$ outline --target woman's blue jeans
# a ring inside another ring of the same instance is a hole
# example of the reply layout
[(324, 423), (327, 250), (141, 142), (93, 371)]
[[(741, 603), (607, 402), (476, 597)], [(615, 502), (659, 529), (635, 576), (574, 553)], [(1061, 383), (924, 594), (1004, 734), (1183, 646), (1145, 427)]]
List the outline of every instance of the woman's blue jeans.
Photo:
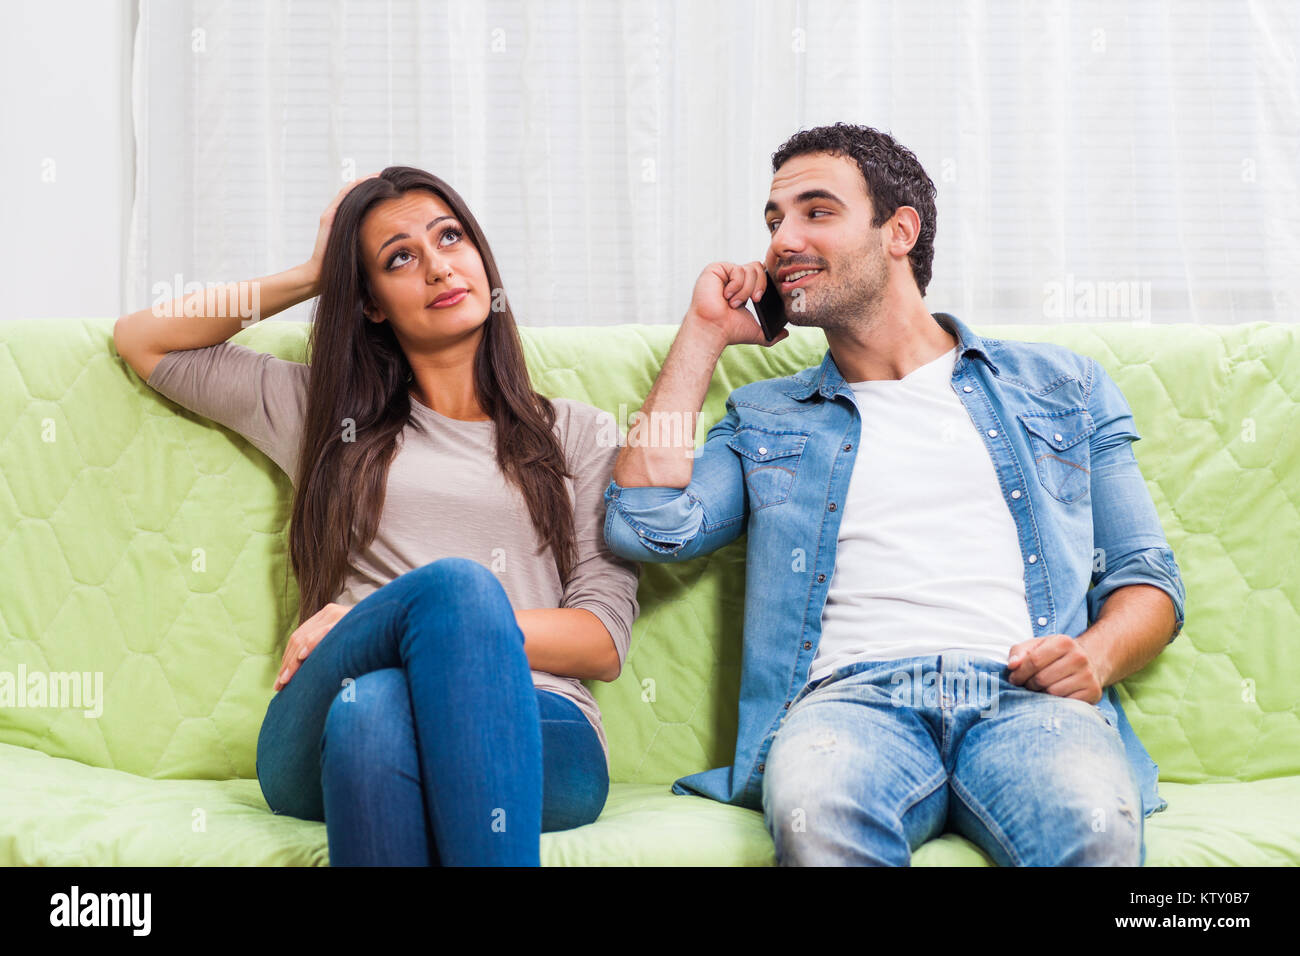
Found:
[(331, 865), (539, 865), (540, 832), (572, 828), (594, 821), (603, 808), (609, 785), (606, 761), (594, 728), (571, 700), (533, 686), (522, 633), (503, 587), (490, 571), (472, 560), (448, 557), (405, 573), (361, 600), (326, 634), (270, 703), (258, 739), (257, 772), (263, 794), (272, 811), (326, 823)]

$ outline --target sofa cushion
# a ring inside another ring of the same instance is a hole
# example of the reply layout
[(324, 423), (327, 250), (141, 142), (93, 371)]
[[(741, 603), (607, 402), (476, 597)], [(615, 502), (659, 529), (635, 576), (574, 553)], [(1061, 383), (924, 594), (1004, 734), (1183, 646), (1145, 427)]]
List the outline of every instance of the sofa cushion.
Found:
[[(154, 780), (0, 744), (0, 767), (4, 767), (5, 785), (0, 791), (0, 866), (90, 865), (97, 866), (191, 865), (327, 865), (328, 854), (325, 824), (270, 814), (255, 780)], [(666, 784), (614, 784), (601, 818), (589, 826), (541, 835), (542, 865), (773, 865), (774, 849), (760, 813), (698, 797), (673, 795)], [(1300, 777), (1225, 784), (1167, 784), (1168, 809), (1146, 820), (1147, 865), (1290, 865), (1300, 858), (1300, 837), (1294, 825), (1294, 808), (1300, 800)], [(918, 849), (912, 863), (921, 866), (988, 866), (992, 863), (975, 845), (950, 832)]]
[[(176, 780), (253, 778), (255, 742), (284, 640), (293, 629), (297, 595), (286, 552), (291, 490), (287, 476), (242, 438), (167, 401), (145, 385), (113, 351), (111, 319), (9, 322), (0, 329), (0, 618), (0, 672), (96, 672), (103, 675), (103, 714), (89, 719), (76, 709), (0, 707), (0, 741), (146, 777)], [(1300, 579), (1294, 542), (1300, 539), (1300, 330), (1287, 326), (1110, 325), (972, 326), (983, 336), (1050, 341), (1096, 357), (1126, 393), (1143, 440), (1134, 447), (1187, 585), (1187, 628), (1159, 658), (1120, 688), (1125, 711), (1168, 782), (1243, 781), (1300, 774)], [(683, 565), (644, 565), (634, 643), (621, 679), (590, 684), (605, 716), (615, 782), (655, 784), (730, 762), (735, 735), (744, 576), (744, 540)], [(588, 401), (626, 420), (647, 394), (676, 329), (626, 325), (597, 329), (523, 329), (527, 357), (539, 391)], [(817, 364), (826, 345), (818, 330), (798, 328), (777, 349), (729, 348), (709, 389), (698, 434), (719, 418), (728, 392), (743, 383)], [(304, 361), (307, 326), (269, 321), (240, 332), (234, 340), (285, 358)]]

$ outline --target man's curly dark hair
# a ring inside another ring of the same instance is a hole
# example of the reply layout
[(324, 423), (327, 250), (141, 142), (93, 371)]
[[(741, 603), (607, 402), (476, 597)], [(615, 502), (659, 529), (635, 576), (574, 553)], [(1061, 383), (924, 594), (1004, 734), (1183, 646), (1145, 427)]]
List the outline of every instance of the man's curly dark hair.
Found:
[(772, 156), (772, 170), (775, 174), (783, 164), (795, 156), (822, 152), (846, 157), (855, 161), (864, 177), (873, 209), (873, 228), (881, 227), (900, 206), (912, 206), (921, 218), (919, 235), (909, 255), (911, 269), (921, 295), (925, 294), (931, 276), (936, 228), (935, 185), (914, 154), (887, 134), (869, 127), (837, 123), (798, 132), (781, 145)]

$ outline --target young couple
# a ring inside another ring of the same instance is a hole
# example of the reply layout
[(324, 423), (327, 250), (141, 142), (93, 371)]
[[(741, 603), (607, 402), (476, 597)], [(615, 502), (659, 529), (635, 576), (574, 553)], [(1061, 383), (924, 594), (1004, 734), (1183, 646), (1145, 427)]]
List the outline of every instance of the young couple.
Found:
[[(511, 312), (493, 304), (501, 282), (483, 234), (459, 195), (432, 175), (399, 166), (350, 185), (323, 216), (315, 253), (305, 266), (260, 281), (264, 316), (319, 294), (306, 366), (226, 343), (239, 321), (164, 319), (146, 310), (118, 321), (117, 349), (154, 389), (246, 435), (296, 481), (290, 548), (303, 599), (258, 743), (258, 776), (271, 809), (326, 822), (332, 863), (537, 864), (540, 833), (594, 821), (608, 793), (607, 751), (597, 708), (580, 680), (618, 677), (636, 613), (636, 561), (687, 560), (749, 533), (740, 723), (733, 765), (679, 779), (673, 790), (763, 810), (781, 863), (907, 863), (917, 845), (948, 828), (965, 834), (1001, 864), (1140, 862), (1143, 816), (1159, 808), (1154, 765), (1126, 721), (1112, 685), (1148, 663), (1182, 626), (1183, 586), (1129, 445), (1138, 437), (1123, 396), (1096, 362), (1059, 347), (979, 338), (954, 317), (924, 310), (935, 235), (934, 185), (910, 152), (875, 129), (838, 125), (797, 133), (774, 154), (765, 263), (709, 265), (643, 411), (697, 414), (721, 351), (731, 343), (769, 344), (744, 306), (776, 276), (790, 323), (823, 327), (830, 347), (818, 368), (736, 389), (702, 449), (600, 444), (601, 412), (571, 399), (548, 401), (531, 390)], [(952, 692), (981, 678), (996, 689), (998, 707)], [(900, 696), (900, 678), (922, 685)]]

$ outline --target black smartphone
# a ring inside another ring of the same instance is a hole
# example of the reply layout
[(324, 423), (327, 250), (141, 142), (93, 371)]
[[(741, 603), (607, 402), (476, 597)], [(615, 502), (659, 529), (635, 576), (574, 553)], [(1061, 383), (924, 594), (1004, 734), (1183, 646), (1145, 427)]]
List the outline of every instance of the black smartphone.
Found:
[(767, 340), (771, 342), (787, 324), (787, 317), (783, 300), (776, 282), (768, 271), (766, 277), (766, 287), (764, 293), (754, 305), (756, 316)]

